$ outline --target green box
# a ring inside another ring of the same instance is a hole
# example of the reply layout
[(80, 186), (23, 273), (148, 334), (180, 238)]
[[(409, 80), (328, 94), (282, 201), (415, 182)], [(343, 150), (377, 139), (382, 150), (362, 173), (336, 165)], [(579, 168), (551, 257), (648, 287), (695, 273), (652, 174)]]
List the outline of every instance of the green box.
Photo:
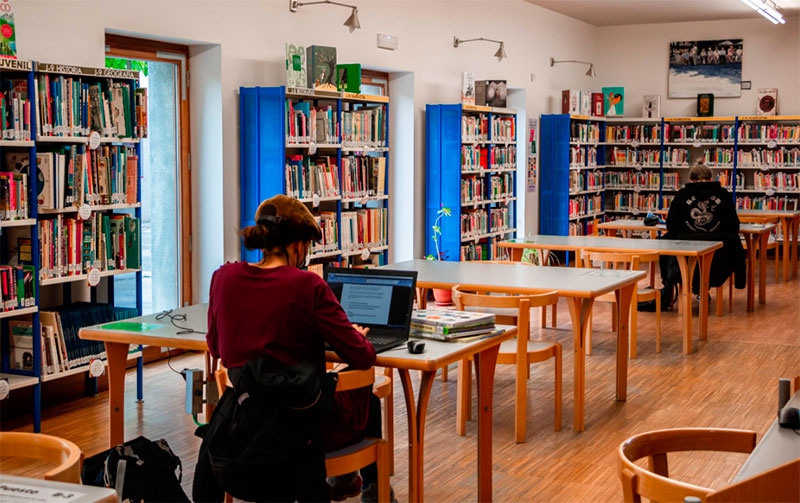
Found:
[(345, 92), (359, 94), (361, 93), (361, 64), (336, 64), (336, 78), (337, 90)]

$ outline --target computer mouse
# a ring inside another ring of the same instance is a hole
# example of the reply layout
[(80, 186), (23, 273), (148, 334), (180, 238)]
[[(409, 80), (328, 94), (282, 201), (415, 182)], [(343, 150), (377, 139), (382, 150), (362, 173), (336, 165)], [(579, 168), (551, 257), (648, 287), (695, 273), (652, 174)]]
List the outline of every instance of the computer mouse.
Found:
[(425, 348), (425, 342), (409, 340), (407, 343), (407, 346), (409, 353), (416, 354), (420, 354), (424, 352)]
[(800, 409), (793, 407), (789, 407), (787, 406), (780, 410), (779, 423), (780, 427), (794, 429), (800, 429)]

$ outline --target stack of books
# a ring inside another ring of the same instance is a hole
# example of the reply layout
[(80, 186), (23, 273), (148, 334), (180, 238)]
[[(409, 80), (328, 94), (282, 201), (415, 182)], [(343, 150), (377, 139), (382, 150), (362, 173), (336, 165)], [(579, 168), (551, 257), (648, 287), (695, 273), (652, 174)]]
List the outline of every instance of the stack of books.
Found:
[(495, 328), (495, 315), (491, 313), (449, 310), (415, 310), (412, 314), (410, 329), (410, 336), (428, 338), (438, 340), (449, 340), (491, 333)]

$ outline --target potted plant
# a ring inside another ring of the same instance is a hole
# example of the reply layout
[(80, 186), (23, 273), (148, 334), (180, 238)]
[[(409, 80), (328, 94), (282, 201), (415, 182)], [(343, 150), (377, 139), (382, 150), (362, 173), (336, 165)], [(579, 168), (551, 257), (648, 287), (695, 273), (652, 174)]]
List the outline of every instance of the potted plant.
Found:
[[(435, 254), (428, 254), (426, 257), (427, 260), (442, 260), (446, 259), (446, 252), (441, 251), (439, 247), (439, 238), (442, 233), (440, 222), (443, 217), (450, 216), (452, 213), (449, 207), (442, 206), (436, 213), (436, 218), (431, 228), (433, 233), (431, 237), (434, 243), (435, 250)], [(433, 292), (435, 303), (441, 306), (448, 306), (453, 304), (451, 290), (447, 289), (441, 289), (433, 288)]]

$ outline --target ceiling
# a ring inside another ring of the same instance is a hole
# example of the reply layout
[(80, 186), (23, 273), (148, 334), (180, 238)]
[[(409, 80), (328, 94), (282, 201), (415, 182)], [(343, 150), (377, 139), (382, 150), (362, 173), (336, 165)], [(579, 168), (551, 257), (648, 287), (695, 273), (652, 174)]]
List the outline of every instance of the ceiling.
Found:
[[(669, 23), (699, 21), (711, 21), (762, 18), (759, 14), (739, 0), (525, 0), (528, 2), (596, 26), (602, 26)], [(784, 17), (800, 15), (800, 0), (773, 0)]]

